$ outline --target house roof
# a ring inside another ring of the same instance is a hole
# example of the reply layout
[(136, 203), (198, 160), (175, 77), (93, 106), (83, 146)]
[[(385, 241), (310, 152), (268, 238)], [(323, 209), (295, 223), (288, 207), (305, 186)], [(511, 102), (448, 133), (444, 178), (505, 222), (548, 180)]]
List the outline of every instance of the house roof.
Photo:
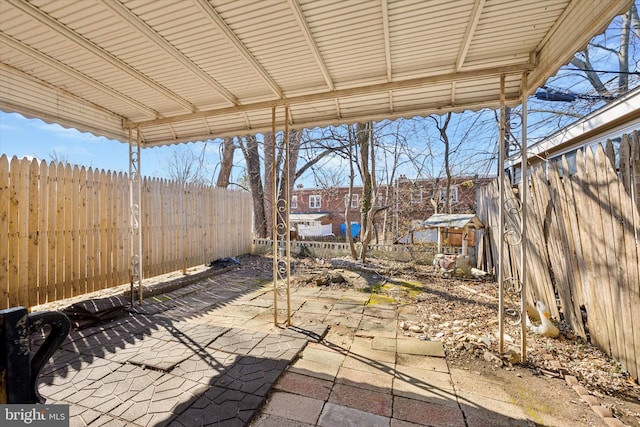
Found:
[(627, 10), (632, 1), (535, 0), (436, 0), (411, 2), (398, 0), (201, 0), (186, 1), (106, 0), (93, 2), (0, 0), (0, 108), (126, 142), (139, 131), (143, 147), (264, 132), (272, 130), (272, 107), (276, 107), (276, 128), (284, 128), (284, 105), (290, 106), (289, 124), (295, 129), (499, 106), (501, 97), (500, 76), (505, 75), (504, 98), (512, 106), (552, 75), (617, 15)]
[(435, 214), (424, 221), (425, 228), (463, 228), (466, 226), (471, 226), (477, 228), (484, 228), (483, 224), (477, 216), (473, 214)]

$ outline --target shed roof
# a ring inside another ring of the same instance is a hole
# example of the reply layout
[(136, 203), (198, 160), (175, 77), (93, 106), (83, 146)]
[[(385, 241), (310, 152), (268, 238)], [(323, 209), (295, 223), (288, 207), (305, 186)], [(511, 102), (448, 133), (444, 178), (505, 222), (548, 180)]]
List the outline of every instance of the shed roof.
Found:
[(477, 216), (473, 214), (435, 214), (424, 221), (425, 228), (463, 228), (466, 226), (471, 226), (477, 228), (484, 228), (483, 224)]
[(289, 213), (290, 223), (301, 222), (309, 222), (318, 221), (327, 216), (327, 213), (315, 213), (311, 214), (293, 213)]
[[(602, 32), (614, 16), (627, 10), (632, 0), (598, 1), (568, 0), (433, 0), (427, 1), (377, 0), (198, 0), (187, 1), (115, 0), (96, 1), (0, 0), (0, 109), (127, 142), (130, 129), (140, 128), (143, 147), (271, 131), (272, 107), (290, 106), (292, 128), (303, 128), (498, 106), (501, 94), (500, 76), (505, 74), (505, 97), (508, 104), (518, 103), (524, 93), (541, 84), (597, 33)], [(284, 121), (281, 107), (275, 120), (281, 129)], [(528, 72), (528, 87), (522, 88), (523, 73)]]

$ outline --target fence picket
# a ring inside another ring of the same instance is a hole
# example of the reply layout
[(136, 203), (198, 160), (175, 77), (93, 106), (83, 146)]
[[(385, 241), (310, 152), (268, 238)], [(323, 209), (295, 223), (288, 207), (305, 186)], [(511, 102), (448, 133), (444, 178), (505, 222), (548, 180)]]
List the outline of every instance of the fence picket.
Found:
[(627, 260), (627, 270), (628, 284), (627, 293), (622, 297), (627, 299), (625, 309), (629, 312), (625, 320), (625, 338), (628, 343), (632, 342), (633, 353), (627, 348), (627, 357), (634, 357), (626, 367), (634, 378), (638, 379), (640, 376), (640, 313), (637, 309), (640, 305), (640, 250), (636, 237), (636, 233), (640, 232), (640, 224), (637, 223), (640, 219), (640, 213), (638, 207), (632, 203), (631, 197), (627, 193), (620, 185), (618, 188), (620, 201), (619, 205), (621, 210), (622, 222), (624, 225), (624, 250)]
[(72, 169), (71, 165), (67, 164), (64, 169), (64, 204), (65, 208), (64, 223), (64, 280), (63, 285), (65, 298), (73, 296), (73, 236), (73, 212), (75, 209), (72, 201), (73, 199), (72, 194), (74, 191)]
[(94, 211), (96, 194), (95, 193), (95, 181), (94, 170), (90, 167), (87, 171), (87, 179), (86, 183), (87, 189), (87, 199), (86, 206), (87, 213), (86, 236), (86, 263), (87, 261), (86, 272), (87, 277), (86, 284), (86, 292), (89, 293), (94, 291), (95, 285), (95, 242), (95, 222)]
[(70, 258), (71, 270), (71, 294), (74, 296), (82, 294), (80, 291), (79, 254), (80, 250), (79, 233), (79, 173), (79, 167), (76, 165), (71, 168), (71, 182), (70, 188), (71, 206), (72, 208), (69, 216), (71, 220), (70, 226), (71, 248)]
[(579, 336), (586, 337), (586, 331), (581, 310), (581, 306), (586, 305), (588, 301), (584, 287), (584, 264), (582, 256), (582, 245), (579, 236), (579, 226), (574, 193), (574, 187), (572, 183), (572, 179), (566, 156), (562, 156), (562, 168), (563, 178), (560, 184), (564, 193), (562, 203), (568, 250), (568, 254), (576, 254), (576, 256), (570, 256), (567, 262), (571, 262), (573, 274), (570, 292), (573, 305), (575, 319), (573, 320), (572, 327), (575, 323), (574, 329)]
[(610, 215), (604, 210), (602, 206), (610, 206), (608, 180), (607, 171), (612, 160), (606, 154), (601, 144), (596, 148), (595, 159), (596, 165), (595, 169), (596, 173), (594, 188), (598, 190), (593, 204), (595, 212), (600, 218), (601, 244), (601, 267), (603, 283), (605, 290), (605, 301), (607, 328), (610, 334), (611, 354), (618, 360), (624, 359), (621, 334), (623, 333), (618, 327), (615, 314), (620, 306), (618, 299), (620, 295), (617, 291), (618, 264), (613, 239), (613, 228)]
[(9, 161), (6, 155), (3, 154), (0, 158), (0, 308), (9, 307), (9, 293), (10, 289), (9, 272), (9, 258), (10, 248), (9, 243), (10, 239), (9, 216), (9, 201), (10, 197), (9, 174)]
[(29, 289), (30, 284), (28, 283), (29, 273), (28, 255), (29, 251), (29, 177), (30, 161), (24, 161), (17, 163), (19, 164), (16, 177), (17, 179), (17, 186), (18, 198), (16, 202), (18, 226), (18, 239), (19, 243), (18, 250), (18, 281), (16, 284), (18, 287), (18, 299), (22, 305), (28, 305)]
[(602, 304), (604, 300), (603, 292), (596, 278), (601, 274), (597, 257), (599, 250), (598, 236), (590, 231), (594, 227), (595, 219), (593, 215), (591, 206), (593, 199), (591, 192), (592, 186), (590, 181), (594, 172), (592, 151), (589, 149), (585, 152), (578, 150), (576, 159), (577, 171), (575, 175), (575, 180), (571, 177), (576, 205), (581, 207), (577, 211), (580, 230), (582, 253), (584, 257), (585, 269), (586, 274), (583, 275), (584, 286), (589, 290), (589, 300), (596, 303), (585, 306), (587, 313), (587, 321), (592, 342), (609, 352), (609, 337), (606, 326), (606, 317)]
[(547, 217), (547, 211), (550, 201), (550, 194), (544, 178), (544, 171), (539, 167), (532, 170), (531, 179), (530, 201), (527, 209), (535, 211), (531, 213), (531, 218), (528, 222), (528, 242), (535, 250), (528, 250), (529, 272), (536, 275), (530, 274), (528, 282), (528, 287), (533, 291), (528, 291), (529, 303), (535, 305), (535, 299), (540, 299), (546, 302), (552, 316), (559, 317), (557, 306), (551, 302), (555, 300), (555, 293), (552, 281), (551, 281), (549, 265), (546, 254), (546, 242), (544, 232), (545, 219), (552, 219)]
[(637, 270), (637, 261), (632, 261), (633, 248), (625, 244), (631, 236), (633, 230), (629, 229), (627, 225), (632, 224), (631, 218), (625, 216), (625, 205), (633, 207), (630, 197), (626, 193), (623, 182), (618, 179), (613, 165), (606, 165), (607, 182), (610, 202), (607, 206), (613, 232), (610, 237), (616, 256), (615, 260), (610, 260), (609, 264), (614, 265), (617, 275), (615, 283), (617, 289), (612, 289), (615, 295), (614, 299), (617, 305), (614, 309), (616, 327), (618, 331), (627, 331), (619, 334), (620, 361), (636, 377), (636, 353), (634, 345), (634, 328), (631, 303), (635, 289), (636, 295), (640, 289), (634, 277)]
[(634, 131), (631, 136), (631, 140), (630, 169), (635, 184), (633, 187), (632, 198), (635, 202), (637, 209), (640, 210), (640, 144), (639, 131)]
[(56, 267), (62, 267), (56, 264), (56, 250), (57, 238), (56, 234), (57, 220), (57, 167), (52, 163), (48, 165), (48, 179), (47, 210), (47, 217), (48, 225), (46, 234), (48, 247), (47, 254), (47, 286), (46, 301), (52, 301), (56, 300)]
[[(631, 163), (632, 159), (631, 154), (631, 147), (628, 135), (624, 134), (621, 138), (619, 152), (619, 170), (620, 178), (624, 187), (630, 195), (632, 183), (634, 183), (631, 168)], [(615, 168), (615, 159), (613, 164)]]
[[(558, 292), (561, 297), (566, 321), (574, 327), (575, 332), (582, 336), (586, 335), (585, 334), (580, 307), (580, 273), (577, 271), (578, 267), (573, 258), (564, 256), (564, 263), (567, 269), (567, 283), (558, 286)], [(562, 180), (558, 177), (554, 186), (558, 195), (555, 207), (559, 222), (559, 228), (558, 233), (563, 254), (571, 254), (575, 253), (570, 225), (571, 221), (570, 217), (570, 210), (568, 204), (568, 196), (566, 192), (565, 183), (570, 180), (570, 172), (566, 156), (562, 156), (560, 164), (560, 168), (562, 175)]]
[(76, 208), (78, 211), (78, 227), (77, 229), (78, 243), (76, 247), (78, 252), (76, 255), (78, 260), (78, 276), (77, 290), (78, 294), (85, 294), (87, 291), (87, 240), (87, 228), (88, 208), (87, 203), (88, 191), (87, 180), (88, 182), (87, 171), (84, 166), (80, 168), (77, 183), (79, 195), (78, 196), (78, 204)]
[(28, 291), (27, 302), (27, 306), (38, 305), (38, 249), (39, 241), (38, 234), (39, 216), (40, 212), (38, 192), (39, 172), (39, 168), (38, 161), (34, 159), (28, 165), (28, 182), (29, 192), (28, 213), (29, 217), (28, 222), (28, 248), (27, 275), (26, 282)]
[(47, 275), (48, 263), (47, 259), (48, 245), (48, 189), (49, 181), (47, 162), (41, 161), (38, 166), (39, 170), (39, 177), (37, 190), (39, 207), (37, 239), (38, 239), (37, 257), (38, 273), (37, 281), (38, 287), (38, 300), (37, 304), (41, 304), (46, 302), (47, 290)]
[(119, 265), (121, 273), (119, 283), (126, 283), (130, 282), (129, 269), (129, 251), (130, 243), (128, 237), (130, 233), (129, 226), (129, 191), (128, 176), (126, 173), (119, 175), (120, 187), (118, 194), (121, 195), (119, 203), (119, 216), (118, 214), (120, 232), (119, 234), (120, 244), (118, 248), (119, 256)]

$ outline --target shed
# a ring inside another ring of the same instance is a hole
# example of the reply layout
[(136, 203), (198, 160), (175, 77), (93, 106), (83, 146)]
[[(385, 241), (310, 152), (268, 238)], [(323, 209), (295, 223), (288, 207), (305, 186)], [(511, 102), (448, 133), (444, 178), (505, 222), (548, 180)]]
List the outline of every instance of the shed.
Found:
[(470, 230), (484, 228), (484, 226), (478, 217), (473, 214), (434, 214), (423, 223), (426, 228), (438, 228), (438, 253), (442, 252), (441, 251), (443, 239), (443, 230), (456, 229), (462, 229), (462, 255), (467, 256), (467, 237)]
[(296, 230), (297, 236), (302, 238), (316, 236), (329, 236), (333, 235), (332, 225), (327, 213), (316, 213), (306, 214), (296, 213), (294, 214), (289, 214), (290, 226)]
[(322, 225), (322, 220), (326, 218), (328, 214), (324, 213), (313, 213), (309, 214), (303, 213), (290, 213), (289, 217), (291, 225), (295, 224), (302, 225), (312, 226), (317, 225)]

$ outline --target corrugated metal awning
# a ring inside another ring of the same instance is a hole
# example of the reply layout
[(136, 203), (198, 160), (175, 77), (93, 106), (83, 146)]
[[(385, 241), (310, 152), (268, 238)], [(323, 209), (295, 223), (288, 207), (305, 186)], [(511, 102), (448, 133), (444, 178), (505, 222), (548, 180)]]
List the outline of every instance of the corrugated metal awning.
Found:
[[(499, 106), (501, 74), (506, 76), (506, 101), (513, 106), (525, 90), (530, 91), (552, 75), (616, 16), (629, 8), (630, 0), (600, 1), (568, 0), (435, 0), (414, 2), (397, 0), (201, 0), (185, 1), (113, 0), (94, 1), (0, 0), (0, 109), (128, 142), (128, 129), (141, 128), (143, 147), (270, 131), (273, 106), (290, 105), (292, 128), (304, 128)], [(529, 88), (520, 87), (524, 71), (529, 73)], [(282, 108), (277, 117), (278, 128), (283, 128)]]

